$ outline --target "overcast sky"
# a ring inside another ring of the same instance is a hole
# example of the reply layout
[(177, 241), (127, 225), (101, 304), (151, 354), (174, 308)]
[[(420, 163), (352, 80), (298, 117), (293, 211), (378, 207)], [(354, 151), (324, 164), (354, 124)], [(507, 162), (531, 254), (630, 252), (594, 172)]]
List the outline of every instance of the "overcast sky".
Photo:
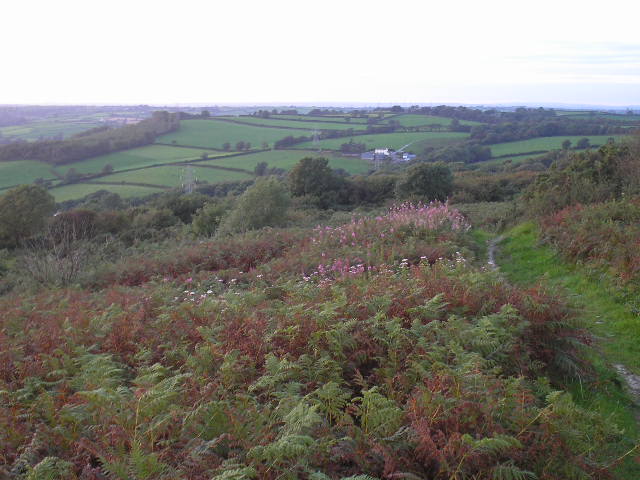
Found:
[(0, 103), (139, 103), (162, 104), (189, 103), (329, 103), (336, 102), (551, 103), (621, 105), (640, 105), (640, 35), (637, 21), (640, 8), (633, 0), (592, 1), (588, 0), (472, 1), (280, 0), (152, 0), (24, 0), (4, 1), (2, 5), (0, 91)]

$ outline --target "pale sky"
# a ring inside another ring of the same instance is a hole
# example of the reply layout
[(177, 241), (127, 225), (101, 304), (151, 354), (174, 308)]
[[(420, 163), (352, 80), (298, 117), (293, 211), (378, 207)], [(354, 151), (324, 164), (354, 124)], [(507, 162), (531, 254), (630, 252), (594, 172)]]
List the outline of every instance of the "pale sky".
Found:
[(289, 0), (109, 0), (3, 0), (1, 9), (0, 44), (0, 103), (89, 103), (130, 104), (329, 103), (336, 102), (403, 103), (540, 103), (559, 102), (571, 104), (640, 105), (640, 3), (634, 0), (466, 1)]

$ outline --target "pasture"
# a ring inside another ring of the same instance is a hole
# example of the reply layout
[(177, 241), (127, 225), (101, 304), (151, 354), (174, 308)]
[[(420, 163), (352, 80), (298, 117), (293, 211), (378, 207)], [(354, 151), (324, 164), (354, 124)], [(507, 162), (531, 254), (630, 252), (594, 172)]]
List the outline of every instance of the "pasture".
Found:
[[(563, 141), (569, 139), (572, 143), (573, 148), (581, 138), (585, 138), (585, 136), (557, 136), (553, 137), (542, 137), (512, 142), (508, 142), (489, 145), (491, 149), (493, 158), (505, 155), (516, 155), (522, 153), (536, 152), (539, 151), (544, 152), (556, 149), (561, 149)], [(606, 143), (609, 138), (614, 138), (617, 142), (624, 138), (624, 136), (618, 135), (600, 135), (598, 136), (587, 136), (592, 146), (600, 146)]]
[[(407, 127), (411, 127), (426, 126), (434, 124), (439, 124), (447, 128), (452, 123), (453, 119), (446, 117), (433, 116), (429, 115), (408, 114), (407, 114), (390, 117), (382, 122), (387, 124), (390, 120), (394, 120), (398, 121), (400, 125)], [(462, 125), (467, 125), (471, 126), (475, 125), (479, 125), (482, 123), (478, 122), (465, 120), (461, 120), (458, 122)]]
[(177, 132), (168, 133), (157, 138), (156, 143), (172, 144), (219, 149), (223, 149), (223, 144), (227, 142), (231, 145), (231, 149), (235, 149), (236, 142), (251, 142), (251, 148), (257, 149), (261, 148), (263, 141), (272, 146), (274, 142), (288, 136), (309, 136), (309, 130), (295, 129), (264, 128), (259, 126), (241, 125), (213, 118), (205, 120), (182, 120), (180, 128)]
[[(99, 181), (110, 182), (141, 183), (166, 186), (167, 187), (177, 187), (181, 185), (187, 166), (169, 165), (158, 167), (148, 168), (127, 172), (122, 172), (100, 177)], [(213, 168), (200, 167), (199, 164), (193, 164), (193, 169), (194, 177), (198, 180), (203, 180), (212, 183), (241, 180), (247, 180), (253, 178), (253, 176), (245, 173)]]
[(55, 179), (56, 177), (51, 170), (51, 166), (45, 163), (36, 161), (25, 160), (21, 161), (0, 162), (0, 189), (23, 184), (29, 184), (34, 182), (37, 178), (50, 179)]
[(0, 127), (0, 135), (15, 140), (35, 141), (44, 138), (51, 138), (59, 136), (68, 137), (81, 132), (102, 125), (97, 119), (94, 121), (58, 121), (54, 120), (38, 121), (20, 125)]
[(135, 197), (140, 197), (163, 191), (163, 189), (131, 185), (108, 185), (96, 184), (78, 183), (49, 189), (49, 193), (54, 196), (55, 200), (59, 202), (80, 198), (100, 190), (107, 190), (117, 194), (124, 198)]
[[(336, 115), (332, 116), (324, 116), (316, 115), (312, 116), (308, 115), (273, 115), (269, 118), (276, 119), (308, 121), (328, 122), (339, 123), (347, 123), (346, 119), (347, 115), (341, 116)], [(366, 125), (368, 119), (365, 117), (352, 117), (349, 123), (365, 123)]]
[[(420, 153), (427, 146), (439, 147), (468, 137), (467, 133), (453, 132), (397, 132), (391, 133), (360, 135), (356, 136), (331, 139), (325, 139), (320, 141), (320, 147), (324, 149), (335, 150), (339, 150), (341, 145), (348, 142), (352, 139), (356, 143), (365, 143), (367, 150), (371, 150), (375, 148), (389, 148), (398, 149), (408, 144), (412, 144), (406, 150)], [(305, 142), (295, 146), (301, 148), (314, 148), (313, 142)]]
[(58, 167), (57, 170), (61, 172), (73, 168), (80, 173), (100, 173), (106, 164), (110, 164), (115, 171), (133, 168), (144, 167), (157, 164), (198, 159), (204, 152), (210, 157), (221, 155), (221, 153), (208, 150), (158, 145), (148, 145), (127, 150), (94, 157), (83, 161)]
[(350, 129), (362, 131), (366, 129), (367, 125), (363, 123), (335, 122), (321, 121), (311, 121), (291, 120), (279, 119), (276, 117), (264, 118), (249, 116), (243, 116), (241, 117), (220, 117), (220, 120), (227, 119), (236, 122), (259, 126), (304, 129), (311, 131), (316, 130), (346, 130)]
[(226, 157), (222, 157), (193, 165), (213, 165), (243, 169), (252, 171), (259, 162), (267, 162), (269, 167), (281, 168), (287, 170), (291, 169), (301, 158), (312, 156), (310, 157), (322, 156), (329, 159), (329, 165), (333, 168), (341, 168), (352, 174), (362, 174), (368, 172), (370, 168), (369, 163), (360, 159), (359, 157), (350, 157), (334, 154), (327, 152), (321, 153), (305, 151), (287, 150), (274, 150), (270, 151), (262, 152), (225, 158)]

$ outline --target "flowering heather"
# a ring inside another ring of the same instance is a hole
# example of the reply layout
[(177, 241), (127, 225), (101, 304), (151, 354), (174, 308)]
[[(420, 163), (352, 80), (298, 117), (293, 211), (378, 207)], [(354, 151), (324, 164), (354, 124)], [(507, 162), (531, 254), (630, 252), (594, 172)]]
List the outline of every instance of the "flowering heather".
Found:
[(448, 203), (434, 202), (427, 204), (406, 202), (398, 205), (392, 206), (384, 216), (355, 218), (350, 223), (337, 227), (316, 227), (311, 243), (329, 246), (347, 245), (356, 246), (369, 246), (374, 242), (378, 242), (403, 236), (403, 232), (409, 229), (437, 231), (465, 232), (471, 227), (464, 217), (457, 209), (449, 207)]

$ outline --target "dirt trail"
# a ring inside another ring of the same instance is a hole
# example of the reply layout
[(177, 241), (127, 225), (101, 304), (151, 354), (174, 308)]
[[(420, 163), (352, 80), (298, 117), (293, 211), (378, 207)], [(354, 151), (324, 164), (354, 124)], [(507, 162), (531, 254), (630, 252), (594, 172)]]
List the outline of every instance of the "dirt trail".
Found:
[(487, 251), (488, 258), (487, 262), (491, 269), (496, 270), (499, 268), (496, 262), (495, 257), (498, 245), (505, 237), (501, 235), (492, 239), (488, 243), (488, 253)]
[(640, 375), (633, 374), (625, 365), (621, 364), (614, 364), (613, 366), (616, 371), (625, 381), (629, 392), (636, 405), (640, 407)]

